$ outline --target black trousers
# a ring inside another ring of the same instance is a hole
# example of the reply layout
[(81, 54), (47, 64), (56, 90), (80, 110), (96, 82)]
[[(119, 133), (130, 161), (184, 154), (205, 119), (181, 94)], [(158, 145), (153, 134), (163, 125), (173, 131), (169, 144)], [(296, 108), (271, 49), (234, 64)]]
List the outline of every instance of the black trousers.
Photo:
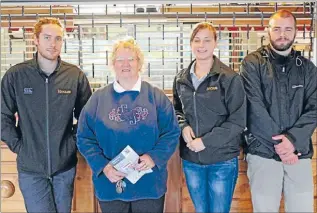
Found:
[(163, 213), (164, 209), (165, 194), (161, 198), (155, 199), (146, 199), (133, 201), (129, 202), (117, 200), (111, 201), (99, 201), (100, 207), (101, 207), (102, 213)]

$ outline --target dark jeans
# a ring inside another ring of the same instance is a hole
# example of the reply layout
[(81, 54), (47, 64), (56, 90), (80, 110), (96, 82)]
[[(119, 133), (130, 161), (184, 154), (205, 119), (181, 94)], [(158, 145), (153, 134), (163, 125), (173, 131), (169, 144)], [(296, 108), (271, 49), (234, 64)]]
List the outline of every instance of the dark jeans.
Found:
[(110, 201), (99, 201), (100, 206), (103, 213), (163, 213), (164, 209), (164, 207), (165, 195), (160, 198), (156, 199), (145, 199), (128, 202), (118, 200)]
[(66, 171), (53, 176), (51, 180), (41, 175), (23, 172), (19, 172), (19, 185), (24, 199), (27, 212), (31, 212), (46, 213), (50, 212), (59, 213), (67, 213), (71, 212), (72, 199), (73, 195), (74, 180), (76, 172), (76, 167)]
[(226, 213), (230, 211), (231, 203), (238, 175), (238, 160), (239, 159), (235, 158), (230, 160), (208, 165), (201, 165), (184, 160), (182, 160), (183, 164), (183, 169), (185, 174), (187, 186), (192, 200), (194, 204), (196, 212), (209, 213), (209, 212)]

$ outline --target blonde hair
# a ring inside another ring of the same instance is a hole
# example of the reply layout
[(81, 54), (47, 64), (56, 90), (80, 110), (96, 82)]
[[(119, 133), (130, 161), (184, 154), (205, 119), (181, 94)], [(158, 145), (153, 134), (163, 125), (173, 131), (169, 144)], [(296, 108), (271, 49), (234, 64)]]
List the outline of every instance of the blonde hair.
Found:
[(117, 52), (119, 48), (126, 48), (132, 50), (136, 54), (140, 69), (139, 71), (141, 71), (144, 63), (144, 56), (141, 50), (141, 49), (133, 37), (125, 37), (124, 39), (118, 40), (114, 43), (111, 57), (112, 65), (114, 64), (116, 58)]
[(36, 38), (39, 38), (39, 34), (40, 34), (42, 30), (42, 26), (48, 24), (55, 24), (62, 28), (63, 30), (63, 27), (59, 19), (58, 18), (48, 17), (43, 17), (45, 18), (40, 18), (36, 24), (34, 26), (34, 36), (36, 36)]
[(200, 30), (207, 29), (213, 33), (214, 39), (216, 42), (217, 40), (217, 35), (216, 30), (210, 22), (199, 22), (201, 23), (197, 23), (194, 27), (191, 34), (190, 38), (190, 42), (191, 44), (194, 39), (196, 35)]

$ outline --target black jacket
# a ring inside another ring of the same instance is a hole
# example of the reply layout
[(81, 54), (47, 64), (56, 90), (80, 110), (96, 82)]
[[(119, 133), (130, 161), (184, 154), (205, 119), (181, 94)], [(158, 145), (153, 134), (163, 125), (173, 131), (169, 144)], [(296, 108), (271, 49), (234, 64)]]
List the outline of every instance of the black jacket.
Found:
[(300, 55), (300, 53), (293, 50), (290, 55), (286, 57), (278, 55), (268, 46), (260, 48), (247, 56), (242, 63), (240, 71), (243, 78), (246, 93), (248, 101), (247, 137), (247, 152), (253, 154), (258, 155), (262, 157), (280, 160), (274, 149), (274, 145), (280, 142), (272, 140), (272, 136), (280, 134), (285, 134), (294, 145), (296, 150), (302, 154), (299, 158), (311, 158), (313, 153), (311, 137), (313, 132), (316, 127), (317, 113), (317, 89), (316, 85), (317, 77), (317, 73), (316, 68), (312, 62)]
[[(73, 125), (73, 116), (78, 119), (81, 110), (91, 95), (91, 91), (88, 80), (83, 72), (75, 66), (60, 60), (55, 71), (48, 77), (41, 71), (35, 57), (34, 59), (18, 64), (10, 68), (2, 78), (1, 91), (1, 140), (4, 141), (13, 152), (17, 153), (17, 163), (19, 171), (38, 173), (50, 177), (55, 174), (73, 167), (77, 163), (75, 138), (76, 130)], [(15, 112), (18, 112), (18, 125), (16, 126)]]
[(190, 69), (193, 62), (185, 69), (178, 73), (174, 81), (173, 90), (173, 102), (181, 129), (187, 126), (191, 126), (196, 136), (201, 138), (206, 148), (200, 152), (194, 152), (187, 148), (185, 142), (181, 136), (180, 141), (180, 154), (183, 159), (200, 164), (210, 164), (231, 159), (239, 155), (241, 136), (246, 124), (246, 107), (245, 94), (240, 76), (224, 64), (214, 56), (214, 63), (209, 73), (205, 79), (195, 91), (190, 74)]

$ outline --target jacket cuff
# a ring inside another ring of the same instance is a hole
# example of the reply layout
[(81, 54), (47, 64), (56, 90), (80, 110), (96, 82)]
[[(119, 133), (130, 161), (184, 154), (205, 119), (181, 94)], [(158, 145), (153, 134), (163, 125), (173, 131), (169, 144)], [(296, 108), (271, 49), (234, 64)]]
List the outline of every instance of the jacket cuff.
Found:
[(15, 146), (10, 146), (8, 145), (9, 148), (13, 153), (18, 154), (20, 151), (22, 144), (22, 139), (20, 139), (13, 145)]
[(210, 141), (209, 136), (210, 135), (206, 134), (202, 137), (201, 138), (202, 142), (206, 148), (207, 146), (208, 148), (208, 142), (206, 141)]
[(295, 154), (299, 156), (301, 155), (301, 150), (296, 147), (296, 143), (294, 142), (296, 142), (296, 138), (290, 133), (288, 132), (284, 132), (286, 133), (283, 133), (286, 138), (293, 144), (295, 150), (294, 153)]
[(186, 122), (182, 122), (184, 123), (179, 124), (179, 126), (181, 130), (182, 132), (184, 128), (190, 125)]

